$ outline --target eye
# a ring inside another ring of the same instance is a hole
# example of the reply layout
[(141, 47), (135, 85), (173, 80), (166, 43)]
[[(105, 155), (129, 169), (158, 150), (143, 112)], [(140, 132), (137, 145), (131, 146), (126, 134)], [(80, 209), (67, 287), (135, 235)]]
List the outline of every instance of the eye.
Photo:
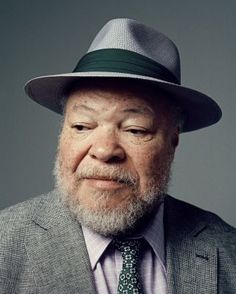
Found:
[(136, 136), (144, 136), (148, 134), (148, 130), (144, 129), (132, 128), (128, 129), (127, 128), (126, 132), (130, 133)]
[(88, 126), (83, 124), (75, 124), (77, 125), (73, 125), (72, 128), (73, 128), (77, 131), (81, 132), (90, 130), (92, 128)]

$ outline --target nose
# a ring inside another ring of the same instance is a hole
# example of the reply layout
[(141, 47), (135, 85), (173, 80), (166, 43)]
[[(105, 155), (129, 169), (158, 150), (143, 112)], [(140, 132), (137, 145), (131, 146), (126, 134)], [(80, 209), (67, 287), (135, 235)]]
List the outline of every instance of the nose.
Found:
[(108, 163), (114, 163), (122, 161), (125, 159), (125, 151), (123, 147), (119, 144), (119, 141), (117, 137), (114, 133), (110, 131), (100, 130), (97, 135), (97, 136), (94, 137), (93, 142), (88, 152), (90, 156), (91, 157), (100, 161)]

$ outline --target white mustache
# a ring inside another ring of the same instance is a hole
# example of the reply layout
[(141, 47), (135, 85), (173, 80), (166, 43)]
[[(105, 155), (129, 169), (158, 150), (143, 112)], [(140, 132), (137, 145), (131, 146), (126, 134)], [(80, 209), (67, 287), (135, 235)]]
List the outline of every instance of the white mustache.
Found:
[(115, 167), (104, 167), (100, 168), (95, 166), (93, 167), (88, 167), (80, 168), (76, 171), (76, 175), (78, 180), (88, 178), (98, 178), (115, 181), (121, 183), (123, 183), (129, 186), (133, 186), (137, 184), (138, 179), (130, 173), (123, 169)]

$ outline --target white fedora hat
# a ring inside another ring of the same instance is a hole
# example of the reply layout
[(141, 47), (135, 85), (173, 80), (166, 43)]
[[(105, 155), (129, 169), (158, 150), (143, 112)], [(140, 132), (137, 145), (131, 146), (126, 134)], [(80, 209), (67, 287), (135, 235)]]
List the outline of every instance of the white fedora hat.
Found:
[(109, 21), (98, 33), (92, 43), (88, 51), (79, 61), (73, 72), (62, 74), (42, 76), (33, 79), (27, 82), (25, 86), (26, 93), (34, 100), (40, 104), (58, 113), (62, 113), (61, 101), (66, 90), (72, 82), (79, 82), (83, 77), (90, 78), (97, 78), (101, 77), (134, 79), (138, 81), (147, 81), (155, 85), (159, 88), (167, 92), (170, 98), (176, 101), (183, 110), (185, 119), (182, 132), (187, 132), (206, 127), (215, 123), (220, 120), (222, 114), (220, 108), (216, 102), (206, 95), (198, 91), (182, 86), (180, 78), (180, 60), (178, 50), (174, 43), (164, 35), (156, 30), (134, 20), (121, 18)]

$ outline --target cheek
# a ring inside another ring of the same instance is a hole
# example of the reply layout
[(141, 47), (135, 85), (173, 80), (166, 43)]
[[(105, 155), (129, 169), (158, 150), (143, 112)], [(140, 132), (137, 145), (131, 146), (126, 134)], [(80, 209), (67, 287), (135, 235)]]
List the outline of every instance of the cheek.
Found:
[(153, 151), (155, 150), (150, 150), (150, 148), (147, 150), (137, 150), (137, 148), (135, 148), (133, 152), (132, 162), (134, 166), (134, 168), (139, 177), (140, 184), (142, 184), (145, 180), (148, 176), (149, 178), (152, 168), (154, 159), (155, 161), (156, 159), (156, 152)]
[(76, 166), (81, 159), (82, 157), (82, 153), (80, 150), (79, 145), (67, 138), (64, 138), (60, 140), (59, 148), (59, 152), (60, 162), (63, 166), (64, 168), (69, 170), (72, 172), (74, 172), (76, 168)]
[(140, 181), (144, 181), (153, 174), (154, 165), (156, 164), (157, 158), (156, 154), (152, 153), (144, 154), (145, 155), (140, 155), (140, 160), (137, 167), (140, 177)]
[(144, 152), (137, 152), (136, 155), (136, 160), (134, 161), (135, 167), (136, 170), (139, 175), (140, 180), (140, 184), (141, 186), (146, 185), (147, 181), (148, 183), (151, 177), (157, 176), (157, 178), (162, 171), (165, 167), (166, 169), (173, 157), (172, 151), (171, 153), (170, 147), (165, 145), (161, 148), (157, 146), (154, 148), (149, 149)]

